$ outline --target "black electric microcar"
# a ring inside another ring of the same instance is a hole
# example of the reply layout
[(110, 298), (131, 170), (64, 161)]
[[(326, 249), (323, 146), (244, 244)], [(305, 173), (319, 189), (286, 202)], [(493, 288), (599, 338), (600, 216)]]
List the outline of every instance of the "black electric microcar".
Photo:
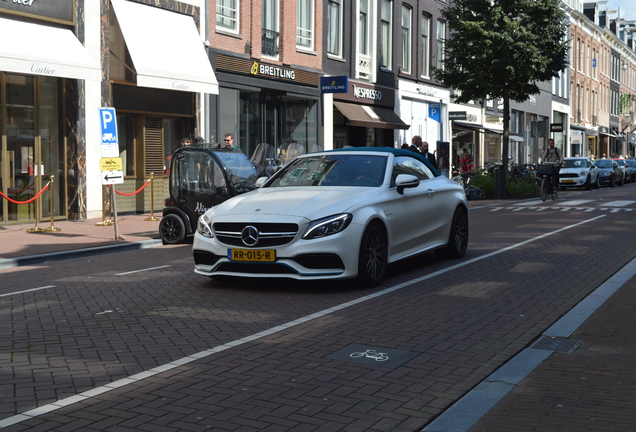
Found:
[(219, 148), (219, 145), (201, 144), (181, 147), (174, 152), (170, 160), (169, 177), (169, 189), (170, 197), (165, 199), (165, 206), (159, 226), (160, 234), (163, 244), (176, 244), (184, 241), (186, 237), (194, 236), (197, 226), (198, 218), (208, 209), (234, 196), (256, 189), (255, 185), (258, 175), (252, 163), (240, 150)]

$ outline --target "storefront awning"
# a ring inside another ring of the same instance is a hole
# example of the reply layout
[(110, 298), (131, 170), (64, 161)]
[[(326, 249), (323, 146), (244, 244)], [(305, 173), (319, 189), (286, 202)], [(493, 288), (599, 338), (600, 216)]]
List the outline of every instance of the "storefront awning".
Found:
[(453, 127), (456, 127), (462, 129), (466, 129), (475, 131), (479, 132), (482, 126), (478, 124), (466, 122), (458, 121), (453, 120), (452, 123)]
[(93, 59), (71, 30), (15, 20), (0, 18), (0, 38), (3, 42), (0, 48), (0, 70), (17, 73), (99, 81), (101, 77), (100, 65), (98, 59)]
[(125, 41), (137, 74), (137, 86), (192, 92), (219, 94), (219, 86), (199, 33), (192, 17), (139, 3), (122, 0), (111, 0)]
[(397, 114), (390, 109), (365, 105), (359, 105), (342, 102), (334, 102), (334, 106), (349, 120), (349, 126), (371, 127), (385, 129), (409, 129), (411, 125), (408, 125), (401, 120)]
[(515, 135), (509, 135), (509, 141), (523, 142), (524, 140), (523, 138)]

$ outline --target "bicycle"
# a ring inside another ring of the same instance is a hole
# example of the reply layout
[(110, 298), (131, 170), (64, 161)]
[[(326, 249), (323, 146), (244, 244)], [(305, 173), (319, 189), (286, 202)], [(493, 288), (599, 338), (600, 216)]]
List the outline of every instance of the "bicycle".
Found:
[(537, 167), (536, 176), (542, 201), (546, 201), (549, 194), (554, 202), (558, 196), (558, 179), (554, 173), (557, 163), (553, 162), (545, 162)]

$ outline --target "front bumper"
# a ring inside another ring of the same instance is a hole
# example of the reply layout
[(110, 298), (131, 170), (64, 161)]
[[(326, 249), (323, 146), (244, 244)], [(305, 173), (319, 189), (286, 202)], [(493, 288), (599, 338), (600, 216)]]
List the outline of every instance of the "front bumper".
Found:
[(228, 276), (248, 278), (287, 278), (299, 280), (313, 280), (346, 279), (357, 276), (357, 271), (360, 239), (362, 235), (362, 227), (353, 223), (342, 232), (334, 235), (318, 239), (306, 240), (301, 239), (299, 234), (289, 244), (268, 248), (252, 248), (244, 247), (240, 249), (261, 250), (275, 250), (276, 260), (272, 262), (262, 262), (240, 261), (230, 259), (228, 251), (237, 247), (221, 243), (215, 238), (208, 238), (197, 232), (194, 237), (193, 246), (193, 256), (195, 263), (195, 273), (211, 277), (218, 276)]

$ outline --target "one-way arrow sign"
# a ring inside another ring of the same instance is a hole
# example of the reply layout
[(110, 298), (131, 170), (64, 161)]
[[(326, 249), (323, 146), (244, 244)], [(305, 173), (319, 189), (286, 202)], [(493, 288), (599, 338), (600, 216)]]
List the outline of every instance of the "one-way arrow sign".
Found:
[(124, 180), (123, 171), (112, 170), (114, 171), (102, 171), (102, 185), (119, 184), (123, 184)]

